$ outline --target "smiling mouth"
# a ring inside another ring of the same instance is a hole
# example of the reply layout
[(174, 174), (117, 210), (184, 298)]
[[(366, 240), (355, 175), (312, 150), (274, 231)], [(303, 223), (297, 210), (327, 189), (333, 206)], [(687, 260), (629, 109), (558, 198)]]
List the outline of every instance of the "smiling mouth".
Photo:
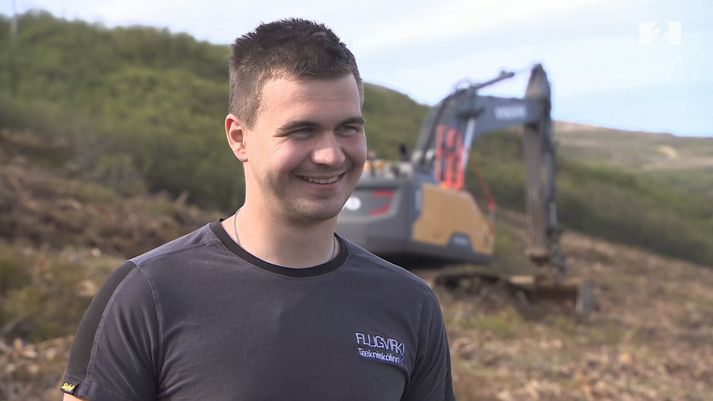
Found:
[(316, 177), (300, 176), (300, 178), (307, 182), (316, 184), (325, 185), (334, 183), (338, 181), (344, 174), (344, 173), (335, 176), (323, 177)]

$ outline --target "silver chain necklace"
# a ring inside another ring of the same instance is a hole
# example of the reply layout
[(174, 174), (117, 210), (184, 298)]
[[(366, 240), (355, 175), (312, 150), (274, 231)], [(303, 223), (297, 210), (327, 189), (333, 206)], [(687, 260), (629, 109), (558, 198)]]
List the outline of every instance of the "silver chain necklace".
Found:
[[(237, 244), (240, 245), (240, 241), (237, 228), (237, 215), (240, 209), (238, 209), (235, 213), (233, 219), (233, 226), (235, 239)], [(333, 235), (332, 239), (333, 237), (332, 245), (333, 243), (332, 251), (330, 257), (327, 261), (332, 261), (330, 260), (334, 259), (336, 253), (337, 243), (336, 239)]]

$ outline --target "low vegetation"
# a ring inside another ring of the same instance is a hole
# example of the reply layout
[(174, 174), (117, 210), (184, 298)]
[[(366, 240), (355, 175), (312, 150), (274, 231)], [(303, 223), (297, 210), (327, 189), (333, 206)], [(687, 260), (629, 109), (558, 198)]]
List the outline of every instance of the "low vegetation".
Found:
[[(639, 246), (660, 253), (709, 265), (713, 264), (713, 204), (707, 193), (708, 187), (699, 192), (693, 190), (685, 191), (679, 186), (669, 184), (670, 179), (662, 179), (634, 169), (604, 161), (583, 161), (569, 154), (561, 147), (557, 160), (557, 192), (560, 220), (565, 227), (617, 242)], [(510, 209), (524, 210), (524, 173), (521, 161), (521, 147), (519, 135), (515, 131), (479, 138), (472, 156), (483, 176), (487, 177), (492, 192), (500, 205)], [(470, 177), (471, 190), (476, 193), (481, 192), (474, 177)], [(689, 180), (688, 171), (678, 171), (677, 180)], [(668, 171), (669, 177), (674, 175), (674, 171)]]
[[(19, 155), (38, 165), (61, 171), (69, 177), (110, 188), (117, 195), (166, 192), (173, 197), (183, 196), (191, 205), (228, 211), (240, 203), (243, 195), (242, 176), (238, 165), (223, 142), (222, 121), (226, 108), (227, 47), (197, 41), (189, 36), (146, 27), (108, 29), (78, 21), (69, 22), (41, 12), (30, 12), (19, 17), (20, 35), (10, 38), (9, 19), (0, 16), (0, 123), (5, 159)], [(713, 153), (713, 141), (643, 135), (618, 135), (610, 131), (574, 130), (560, 124), (556, 136), (562, 143), (558, 159), (558, 179), (561, 219), (565, 227), (702, 263), (713, 264), (713, 209), (707, 173)], [(398, 93), (376, 85), (366, 85), (365, 112), (370, 149), (382, 158), (398, 158), (398, 144), (413, 145), (428, 108)], [(473, 157), (490, 183), (498, 202), (509, 209), (523, 210), (522, 168), (519, 140), (513, 131), (479, 139)], [(694, 171), (682, 169), (680, 160), (668, 171), (660, 160), (650, 157), (652, 153), (697, 160)], [(641, 166), (656, 166), (656, 176)]]

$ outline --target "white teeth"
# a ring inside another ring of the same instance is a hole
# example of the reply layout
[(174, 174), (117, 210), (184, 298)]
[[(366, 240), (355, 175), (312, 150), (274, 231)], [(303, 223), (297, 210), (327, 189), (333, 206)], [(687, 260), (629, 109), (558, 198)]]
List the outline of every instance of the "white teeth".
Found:
[(330, 184), (336, 182), (339, 178), (339, 176), (335, 176), (333, 177), (301, 177), (306, 181), (311, 183), (322, 184)]

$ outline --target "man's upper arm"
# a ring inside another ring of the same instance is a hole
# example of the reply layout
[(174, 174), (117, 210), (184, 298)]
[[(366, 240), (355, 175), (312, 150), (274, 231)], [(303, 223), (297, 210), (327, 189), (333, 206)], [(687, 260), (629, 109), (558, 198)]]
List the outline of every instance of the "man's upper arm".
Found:
[(151, 287), (141, 271), (132, 262), (127, 262), (113, 273), (93, 300), (79, 325), (72, 348), (63, 384), (61, 388), (66, 394), (64, 399), (75, 400), (66, 396), (70, 396), (93, 401), (112, 400), (140, 400), (153, 399), (155, 395), (155, 358), (158, 339), (155, 300)]
[(402, 401), (455, 401), (452, 386), (450, 354), (445, 326), (439, 305), (434, 295), (429, 291), (430, 298), (425, 302), (422, 309), (421, 324), (419, 335), (419, 346), (416, 357), (415, 365)]

